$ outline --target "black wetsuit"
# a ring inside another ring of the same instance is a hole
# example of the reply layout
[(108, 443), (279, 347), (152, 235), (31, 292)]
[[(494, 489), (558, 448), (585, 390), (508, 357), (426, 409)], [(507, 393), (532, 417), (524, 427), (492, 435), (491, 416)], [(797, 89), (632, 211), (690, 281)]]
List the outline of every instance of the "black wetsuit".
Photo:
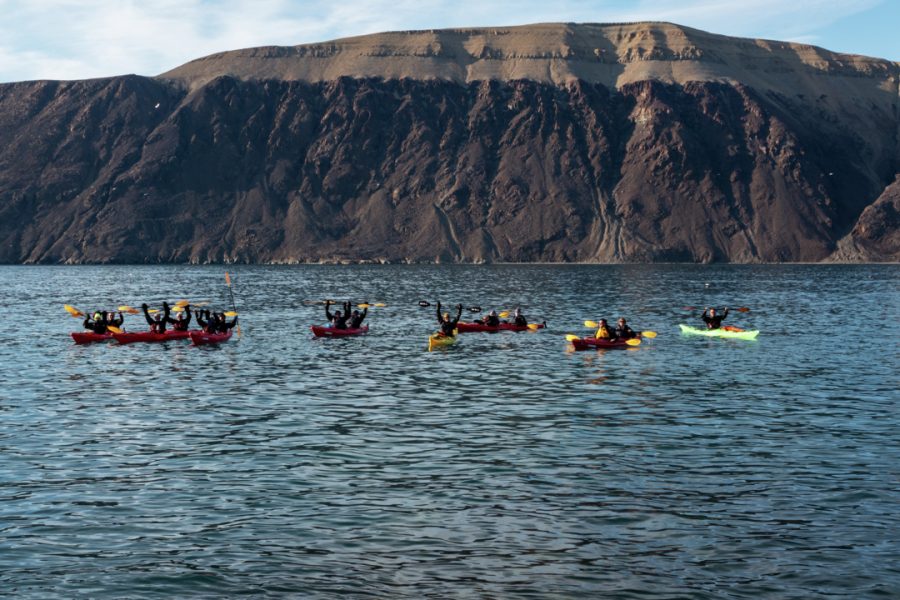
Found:
[(705, 309), (701, 317), (706, 324), (709, 330), (719, 329), (723, 320), (727, 317), (728, 313), (728, 308), (726, 308), (722, 314), (718, 314), (714, 316), (708, 315)]
[(360, 313), (355, 316), (351, 315), (349, 323), (349, 329), (356, 329), (360, 328), (363, 322), (367, 315), (367, 308), (368, 307), (364, 308), (362, 313)]
[(165, 333), (166, 329), (166, 323), (169, 319), (169, 308), (167, 303), (163, 303), (163, 310), (164, 314), (156, 319), (150, 316), (148, 309), (148, 306), (145, 302), (142, 307), (145, 318), (150, 328), (150, 330), (156, 333)]
[(219, 319), (217, 325), (217, 333), (223, 334), (228, 332), (228, 331), (236, 326), (238, 321), (238, 316), (235, 316), (233, 320), (229, 323), (223, 318)]
[(329, 304), (325, 304), (326, 317), (335, 329), (347, 329), (347, 321), (350, 317), (350, 310), (351, 304), (348, 302), (344, 304), (344, 310), (340, 317), (338, 317), (331, 313), (329, 309)]
[(457, 305), (457, 314), (455, 319), (451, 319), (445, 320), (441, 312), (441, 305), (438, 301), (436, 313), (438, 321), (441, 329), (441, 333), (446, 336), (453, 336), (462, 313), (462, 305)]
[(631, 339), (637, 337), (637, 335), (627, 324), (623, 326), (617, 326), (614, 332), (615, 339)]
[(167, 319), (167, 322), (171, 324), (174, 331), (187, 331), (192, 317), (192, 313), (189, 306), (189, 305), (184, 307), (184, 313), (187, 317), (182, 319), (172, 318), (171, 317)]
[(500, 324), (500, 318), (496, 315), (487, 315), (483, 321), (484, 325), (492, 327), (498, 327)]
[(87, 316), (83, 322), (83, 327), (87, 330), (91, 331), (96, 334), (102, 335), (107, 333), (107, 324), (104, 316), (97, 320), (93, 319), (92, 316)]
[(527, 320), (525, 316), (520, 314), (520, 315), (516, 316), (514, 320), (514, 324), (517, 326), (527, 326), (528, 324)]

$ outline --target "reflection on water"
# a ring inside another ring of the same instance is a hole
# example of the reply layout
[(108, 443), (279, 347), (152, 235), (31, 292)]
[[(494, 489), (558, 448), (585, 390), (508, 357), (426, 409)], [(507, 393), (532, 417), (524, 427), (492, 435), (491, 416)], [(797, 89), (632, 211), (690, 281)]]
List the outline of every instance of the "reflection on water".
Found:
[[(66, 333), (79, 325), (62, 311), (63, 302), (85, 309), (187, 298), (229, 305), (222, 269), (201, 267), (3, 267), (3, 302), (19, 329), (4, 331), (0, 351), (7, 386), (0, 392), (0, 524), (0, 579), (15, 597), (158, 597), (264, 595), (422, 597), (859, 597), (900, 594), (897, 547), (900, 458), (897, 358), (899, 268), (892, 266), (487, 266), (335, 267), (236, 267), (233, 273), (244, 336), (220, 347), (194, 348), (186, 344), (73, 346)], [(433, 308), (419, 308), (419, 299), (503, 309), (520, 305), (533, 322), (547, 320), (548, 331), (461, 335), (455, 346), (429, 354), (426, 339), (437, 326)], [(302, 303), (323, 298), (386, 301), (387, 307), (370, 309), (370, 335), (352, 339), (313, 339), (307, 326), (324, 321), (324, 308)], [(563, 336), (589, 333), (582, 321), (619, 318), (660, 335), (633, 348), (572, 353)], [(684, 306), (750, 306), (727, 322), (763, 331), (756, 342), (681, 336), (677, 323), (698, 321)], [(859, 315), (879, 315), (871, 336), (846, 335)]]

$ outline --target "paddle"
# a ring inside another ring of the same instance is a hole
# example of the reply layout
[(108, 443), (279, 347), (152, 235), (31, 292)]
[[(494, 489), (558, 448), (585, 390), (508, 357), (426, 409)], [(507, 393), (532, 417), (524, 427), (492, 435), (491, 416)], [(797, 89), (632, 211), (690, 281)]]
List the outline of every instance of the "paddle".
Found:
[(121, 329), (115, 326), (107, 325), (107, 330), (111, 332), (117, 334), (121, 334), (125, 332)]
[(126, 305), (122, 305), (117, 307), (120, 312), (125, 312), (129, 314), (139, 314), (140, 311), (130, 306)]
[(742, 307), (735, 309), (735, 310), (739, 312), (744, 313), (750, 312), (750, 308), (746, 307)]
[(527, 326), (529, 330), (536, 331), (540, 329), (542, 325), (534, 323), (531, 323), (527, 325)]
[(176, 302), (174, 306), (178, 308), (183, 308), (189, 305), (191, 303), (187, 300), (180, 300)]
[(567, 341), (572, 342), (582, 339), (578, 336), (573, 334), (567, 334), (565, 337)]
[(84, 313), (72, 306), (65, 303), (64, 308), (71, 316), (75, 318), (79, 318), (85, 316)]
[(227, 311), (223, 313), (226, 317), (233, 317), (238, 316), (238, 313), (234, 311)]
[(356, 306), (359, 308), (383, 307), (387, 307), (386, 303), (380, 302), (376, 303), (361, 303)]
[[(232, 284), (230, 276), (226, 271), (225, 276), (226, 283), (229, 289), (230, 296), (233, 310), (231, 312), (234, 314), (224, 313), (228, 316), (237, 316), (236, 308), (234, 298)], [(240, 324), (238, 324), (237, 327), (238, 338), (242, 337), (242, 334)]]

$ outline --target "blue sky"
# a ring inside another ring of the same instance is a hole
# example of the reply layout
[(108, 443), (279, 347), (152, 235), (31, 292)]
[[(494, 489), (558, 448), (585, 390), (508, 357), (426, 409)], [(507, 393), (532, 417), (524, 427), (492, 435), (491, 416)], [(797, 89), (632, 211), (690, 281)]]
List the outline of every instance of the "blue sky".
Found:
[(643, 20), (664, 20), (727, 35), (797, 41), (822, 46), (831, 50), (868, 55), (900, 61), (900, 0), (655, 0), (604, 0), (520, 1), (457, 0), (451, 3), (428, 0), (32, 0), (0, 0), (0, 82), (39, 79), (75, 79), (125, 74), (155, 75), (195, 58), (219, 51), (263, 45), (293, 45), (388, 30), (523, 24), (541, 22), (613, 22)]

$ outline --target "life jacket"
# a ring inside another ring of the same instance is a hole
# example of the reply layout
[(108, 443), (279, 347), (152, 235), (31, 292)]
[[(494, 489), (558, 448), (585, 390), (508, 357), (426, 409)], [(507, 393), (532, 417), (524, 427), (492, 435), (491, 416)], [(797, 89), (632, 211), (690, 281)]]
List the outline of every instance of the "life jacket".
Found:
[(604, 326), (599, 328), (596, 333), (595, 336), (596, 339), (611, 339), (612, 335), (608, 327)]

